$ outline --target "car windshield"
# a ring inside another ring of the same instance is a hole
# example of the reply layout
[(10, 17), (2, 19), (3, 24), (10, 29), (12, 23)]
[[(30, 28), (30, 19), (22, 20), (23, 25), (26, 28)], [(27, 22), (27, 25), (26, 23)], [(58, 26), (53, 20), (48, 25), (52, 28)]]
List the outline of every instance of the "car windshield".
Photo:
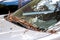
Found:
[[(56, 4), (50, 4), (47, 2), (48, 5), (45, 4), (45, 3), (44, 3), (44, 5), (40, 5), (42, 1), (43, 2), (43, 1), (39, 0), (36, 1), (36, 0), (34, 0), (28, 3), (29, 3), (22, 7), (20, 9), (15, 12), (14, 13), (13, 15), (17, 17), (20, 18), (28, 22), (28, 23), (31, 23), (33, 26), (38, 28), (46, 29), (47, 31), (48, 27), (53, 26), (57, 22), (56, 15), (55, 16), (54, 10), (56, 6)], [(44, 2), (45, 2), (45, 1)]]

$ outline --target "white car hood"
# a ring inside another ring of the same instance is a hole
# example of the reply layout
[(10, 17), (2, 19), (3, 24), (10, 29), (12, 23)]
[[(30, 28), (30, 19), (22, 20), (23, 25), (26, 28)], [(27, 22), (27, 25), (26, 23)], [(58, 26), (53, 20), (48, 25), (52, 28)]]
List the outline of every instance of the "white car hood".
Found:
[(26, 29), (22, 27), (16, 25), (10, 22), (6, 21), (3, 17), (5, 15), (0, 15), (0, 40), (38, 40), (36, 39), (41, 38), (51, 35), (50, 33), (39, 32)]
[[(59, 40), (60, 38), (60, 32), (58, 32), (54, 34), (49, 33), (45, 32), (41, 32), (29, 30), (19, 26), (7, 21), (4, 19), (4, 15), (0, 15), (0, 40), (46, 40), (44, 39), (49, 40), (57, 40), (55, 39)], [(57, 22), (57, 24), (58, 24), (58, 23)]]

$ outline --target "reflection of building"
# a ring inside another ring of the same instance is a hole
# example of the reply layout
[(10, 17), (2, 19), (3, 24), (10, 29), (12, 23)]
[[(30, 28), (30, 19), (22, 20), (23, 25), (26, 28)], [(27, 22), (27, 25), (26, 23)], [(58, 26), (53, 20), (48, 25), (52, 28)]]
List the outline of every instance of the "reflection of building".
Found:
[(22, 7), (21, 6), (21, 1), (23, 0), (18, 0), (18, 8)]
[(19, 4), (19, 8), (25, 5), (31, 1), (32, 0), (20, 0), (17, 2), (19, 2), (18, 6)]

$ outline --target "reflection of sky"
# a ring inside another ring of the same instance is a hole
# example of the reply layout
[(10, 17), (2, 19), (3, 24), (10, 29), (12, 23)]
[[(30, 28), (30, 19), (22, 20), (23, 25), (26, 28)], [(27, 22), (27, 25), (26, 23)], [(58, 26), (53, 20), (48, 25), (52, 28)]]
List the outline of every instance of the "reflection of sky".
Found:
[(55, 6), (49, 4), (56, 4), (57, 1), (60, 1), (58, 0), (43, 0), (39, 2), (37, 6), (37, 9), (39, 9), (41, 5), (46, 5), (50, 10), (54, 10), (55, 8)]
[[(3, 2), (10, 2), (17, 1), (19, 0), (6, 0)], [(2, 0), (0, 0), (0, 1), (4, 1)]]
[[(18, 0), (4, 0), (6, 1), (0, 0), (0, 1), (4, 1), (0, 3), (2, 4), (11, 5), (18, 5)], [(28, 3), (29, 2), (31, 1), (29, 0), (22, 0), (22, 5), (24, 5)]]
[(19, 0), (7, 0), (5, 1), (3, 2), (10, 2), (17, 1)]
[(51, 4), (54, 4), (58, 1), (60, 0), (52, 0)]
[(5, 1), (1, 0), (0, 1), (4, 1), (0, 3), (0, 4), (11, 5), (18, 5), (18, 0), (3, 0)]
[[(5, 1), (3, 2), (10, 2), (17, 1), (19, 0), (7, 0)], [(58, 0), (50, 0), (48, 0), (53, 2), (51, 3), (55, 3), (56, 1), (60, 1)], [(27, 1), (29, 0), (25, 0), (23, 1)], [(0, 0), (1, 1), (3, 0)]]
[(50, 1), (50, 4), (56, 4), (57, 1), (60, 1), (58, 0), (43, 0), (38, 4), (41, 5), (48, 4)]
[[(47, 2), (50, 1), (50, 4), (54, 4), (57, 3), (55, 2), (60, 0), (57, 0), (41, 0), (43, 1), (38, 4), (41, 5), (42, 5), (46, 3), (46, 2), (47, 1)], [(13, 4), (19, 3), (18, 2), (18, 0), (6, 0), (3, 2), (13, 2)], [(25, 2), (29, 0), (23, 0), (23, 3), (27, 3)], [(0, 0), (1, 1), (3, 0)]]

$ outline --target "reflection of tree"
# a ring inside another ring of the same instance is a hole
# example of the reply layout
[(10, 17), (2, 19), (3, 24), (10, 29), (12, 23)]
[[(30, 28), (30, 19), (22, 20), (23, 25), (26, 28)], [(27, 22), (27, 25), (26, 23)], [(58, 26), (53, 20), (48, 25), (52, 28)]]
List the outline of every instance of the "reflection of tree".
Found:
[(0, 4), (0, 14), (7, 14), (9, 9), (7, 9), (9, 8), (4, 5)]
[(18, 5), (8, 5), (10, 6), (6, 6), (9, 8), (10, 12), (13, 12), (17, 10), (18, 9)]
[(0, 3), (0, 8), (3, 7), (5, 7), (1, 4)]
[(19, 8), (18, 7), (17, 5), (12, 5), (8, 6), (0, 4), (0, 14), (8, 14), (9, 9), (12, 13), (13, 12), (15, 11)]

